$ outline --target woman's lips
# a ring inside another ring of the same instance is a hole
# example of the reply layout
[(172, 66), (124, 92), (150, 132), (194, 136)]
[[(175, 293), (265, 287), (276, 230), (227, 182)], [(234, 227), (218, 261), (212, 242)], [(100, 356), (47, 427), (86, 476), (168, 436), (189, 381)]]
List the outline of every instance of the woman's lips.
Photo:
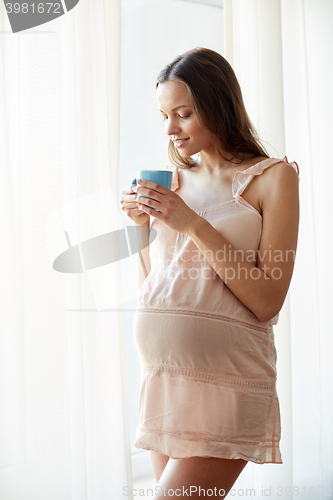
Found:
[(179, 148), (183, 146), (188, 139), (189, 141), (189, 138), (185, 139), (179, 140), (174, 141), (174, 144), (176, 148)]

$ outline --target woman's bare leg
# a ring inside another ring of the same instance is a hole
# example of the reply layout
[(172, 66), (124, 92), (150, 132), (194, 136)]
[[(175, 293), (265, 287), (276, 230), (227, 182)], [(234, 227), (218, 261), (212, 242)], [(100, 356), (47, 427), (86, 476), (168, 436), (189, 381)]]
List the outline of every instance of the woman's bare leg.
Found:
[(162, 454), (161, 453), (150, 450), (150, 453), (153, 466), (155, 474), (156, 480), (158, 482), (170, 457)]
[[(204, 496), (219, 499), (225, 497), (232, 487), (241, 472), (247, 463), (247, 461), (240, 459), (229, 459), (194, 457), (178, 459), (170, 458), (167, 462), (158, 483), (158, 492), (155, 498), (164, 500), (169, 499), (181, 498), (202, 499)], [(213, 490), (214, 493), (208, 492), (208, 495), (206, 490)], [(201, 489), (201, 495), (199, 495), (199, 486)], [(170, 489), (170, 495), (167, 494)]]

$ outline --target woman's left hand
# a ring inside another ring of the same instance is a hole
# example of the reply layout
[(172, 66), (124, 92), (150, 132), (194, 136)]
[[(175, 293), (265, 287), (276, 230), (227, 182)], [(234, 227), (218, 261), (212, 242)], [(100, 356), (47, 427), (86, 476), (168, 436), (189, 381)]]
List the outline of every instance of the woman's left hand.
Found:
[[(151, 181), (137, 179), (138, 185), (131, 189), (138, 194), (136, 201), (140, 209), (155, 218), (159, 220), (175, 231), (186, 234), (195, 224), (199, 216), (196, 212), (189, 208), (179, 195), (163, 186)], [(149, 198), (142, 197), (147, 195)]]

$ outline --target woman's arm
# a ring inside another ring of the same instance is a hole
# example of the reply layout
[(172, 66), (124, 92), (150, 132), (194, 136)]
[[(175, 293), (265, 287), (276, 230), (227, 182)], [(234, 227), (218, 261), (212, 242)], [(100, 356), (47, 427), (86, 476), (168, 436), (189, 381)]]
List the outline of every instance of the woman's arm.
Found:
[(138, 284), (139, 288), (141, 288), (144, 281), (150, 272), (151, 268), (149, 253), (149, 239), (150, 227), (149, 223), (144, 225), (136, 225), (137, 248), (141, 248), (142, 250), (138, 252), (137, 262), (138, 270), (138, 276), (137, 274)]
[[(299, 213), (298, 176), (293, 167), (284, 161), (269, 168), (262, 175), (260, 205), (262, 210), (263, 226), (256, 266), (241, 258), (235, 247), (206, 220), (189, 208), (178, 194), (150, 181), (138, 180), (137, 193), (153, 199), (148, 199), (141, 196), (137, 199), (139, 209), (153, 216), (174, 230), (188, 235), (193, 241), (209, 263), (237, 298), (263, 322), (270, 320), (280, 311), (287, 294), (293, 270), (298, 235)], [(222, 249), (227, 249), (224, 260), (218, 259)]]
[[(188, 229), (187, 233), (210, 264), (228, 287), (241, 302), (256, 315), (259, 320), (265, 322), (274, 317), (281, 309), (288, 291), (293, 271), (298, 234), (299, 212), (298, 177), (293, 167), (284, 162), (266, 170), (261, 202), (263, 225), (256, 267), (243, 259), (232, 245), (206, 220), (200, 217), (197, 222)], [(222, 263), (216, 256), (221, 248), (229, 249)]]
[(124, 188), (120, 202), (121, 204), (121, 208), (132, 221), (134, 221), (136, 229), (137, 248), (142, 250), (138, 252), (138, 274), (137, 276), (139, 289), (143, 283), (143, 282), (148, 275), (151, 268), (149, 254), (149, 248), (150, 216), (142, 211), (138, 209), (137, 203), (135, 199), (137, 194), (133, 190), (134, 185), (132, 184)]

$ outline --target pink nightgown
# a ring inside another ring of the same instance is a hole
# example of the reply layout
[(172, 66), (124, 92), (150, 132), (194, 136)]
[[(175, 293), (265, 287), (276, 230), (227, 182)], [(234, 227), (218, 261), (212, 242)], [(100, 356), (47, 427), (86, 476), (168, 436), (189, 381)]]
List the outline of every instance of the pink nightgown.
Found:
[[(282, 463), (279, 443), (281, 434), (279, 402), (276, 391), (276, 355), (273, 327), (278, 322), (278, 315), (267, 322), (262, 322), (231, 292), (188, 236), (174, 231), (153, 217), (152, 226), (157, 232), (157, 237), (149, 244), (151, 271), (141, 287), (134, 322), (134, 335), (142, 369), (140, 401), (140, 423), (137, 429), (135, 447), (156, 451), (174, 458), (197, 456), (247, 460), (257, 463)], [(248, 261), (255, 265), (262, 231), (262, 217), (256, 209), (242, 198), (242, 193), (253, 178), (268, 168), (282, 161), (288, 162), (286, 156), (283, 160), (270, 158), (234, 175), (232, 186), (233, 199), (200, 209), (197, 213), (208, 220), (235, 248), (241, 250)], [(173, 167), (172, 191), (178, 189), (178, 171)], [(290, 164), (300, 173), (296, 162)]]

